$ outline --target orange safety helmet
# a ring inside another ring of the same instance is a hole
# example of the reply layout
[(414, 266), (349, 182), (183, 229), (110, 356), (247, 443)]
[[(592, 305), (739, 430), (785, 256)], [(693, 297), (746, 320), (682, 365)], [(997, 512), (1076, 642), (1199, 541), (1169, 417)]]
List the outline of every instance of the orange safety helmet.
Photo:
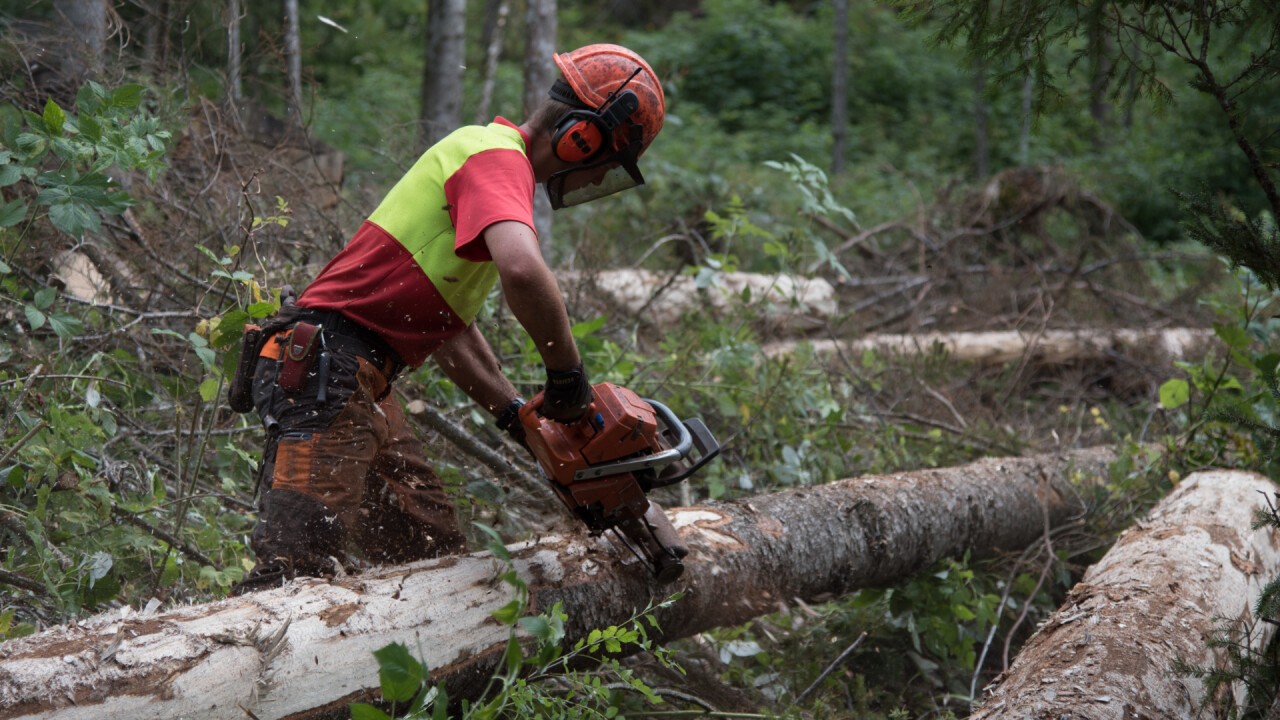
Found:
[[(630, 120), (643, 126), (642, 149), (648, 147), (661, 130), (665, 116), (665, 97), (657, 76), (645, 60), (633, 51), (619, 45), (602, 43), (589, 45), (567, 53), (553, 54), (553, 60), (577, 98), (584, 104), (598, 110), (604, 106), (612, 94), (624, 87), (636, 94), (639, 105)], [(625, 136), (615, 139), (618, 144), (627, 142)]]
[(572, 166), (553, 175), (546, 183), (553, 209), (579, 204), (645, 183), (636, 162), (661, 129), (665, 115), (665, 100), (661, 86), (651, 67), (637, 54), (621, 46), (609, 44), (592, 44), (567, 53), (552, 55), (563, 76), (551, 89), (549, 96), (572, 107), (552, 132), (552, 150), (556, 157)]

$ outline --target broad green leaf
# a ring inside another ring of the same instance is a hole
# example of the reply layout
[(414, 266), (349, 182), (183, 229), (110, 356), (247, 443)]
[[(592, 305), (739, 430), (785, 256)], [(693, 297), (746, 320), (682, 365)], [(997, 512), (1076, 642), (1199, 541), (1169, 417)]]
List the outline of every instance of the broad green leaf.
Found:
[(216, 360), (216, 352), (208, 347), (195, 347), (194, 349), (196, 354), (206, 371), (212, 371), (215, 366)]
[(82, 115), (91, 114), (96, 115), (101, 111), (106, 98), (106, 92), (102, 85), (91, 80), (83, 84), (77, 93), (76, 106)]
[(259, 302), (248, 305), (247, 312), (250, 318), (259, 319), (267, 317), (273, 314), (277, 310), (278, 306), (272, 302)]
[(219, 381), (215, 378), (207, 378), (199, 384), (199, 392), (203, 401), (208, 402), (212, 402), (217, 396), (219, 391), (220, 385)]
[(51, 313), (47, 316), (50, 326), (58, 336), (65, 339), (69, 339), (81, 334), (83, 331), (83, 324), (80, 319), (66, 313), (56, 312)]
[(43, 120), (45, 127), (50, 136), (59, 137), (63, 134), (63, 125), (66, 121), (67, 117), (65, 113), (60, 106), (51, 99), (47, 99), (43, 114)]
[(21, 199), (16, 199), (6, 204), (0, 205), (0, 228), (7, 227), (11, 227), (21, 222), (25, 219), (28, 209), (26, 203)]
[(521, 647), (513, 635), (509, 639), (506, 649), (505, 656), (505, 663), (508, 673), (513, 676), (518, 672), (523, 662), (523, 652)]
[(522, 609), (522, 603), (518, 600), (512, 600), (501, 608), (493, 612), (492, 616), (504, 625), (513, 625), (519, 617)]
[(1232, 349), (1237, 350), (1241, 350), (1248, 347), (1251, 341), (1247, 331), (1243, 328), (1236, 325), (1231, 325), (1214, 323), (1213, 327), (1216, 335), (1221, 339)]
[(16, 149), (23, 154), (24, 157), (30, 160), (38, 157), (44, 152), (47, 147), (47, 142), (45, 138), (37, 134), (28, 132), (24, 132), (19, 134), (15, 141)]
[(97, 213), (83, 204), (72, 202), (64, 202), (51, 205), (49, 209), (49, 218), (56, 228), (76, 239), (81, 239), (86, 232), (97, 232), (100, 227), (100, 221)]
[(43, 287), (34, 294), (33, 302), (38, 309), (45, 310), (51, 306), (56, 298), (57, 294), (56, 288), (50, 287)]
[(410, 654), (406, 646), (400, 643), (393, 643), (373, 652), (379, 663), (379, 675), (382, 692), (385, 698), (393, 702), (407, 702), (416, 695), (425, 677), (425, 670), (421, 663)]
[(7, 160), (4, 164), (0, 164), (0, 187), (6, 187), (17, 183), (22, 177), (21, 169), (18, 165), (7, 163)]
[(142, 85), (136, 84), (126, 84), (112, 90), (110, 94), (109, 103), (111, 107), (126, 109), (132, 109), (137, 107), (141, 100), (144, 89)]
[(434, 720), (448, 720), (448, 705), (449, 703), (447, 694), (443, 687), (438, 689), (438, 695), (434, 699), (431, 718)]
[(29, 327), (33, 330), (38, 329), (44, 326), (46, 322), (46, 316), (38, 309), (32, 305), (28, 304), (24, 306), (24, 311)]
[(573, 324), (571, 331), (572, 336), (576, 339), (582, 339), (591, 335), (601, 328), (607, 320), (607, 316), (601, 316), (592, 320), (580, 322)]
[(83, 137), (92, 143), (97, 143), (101, 141), (103, 132), (100, 124), (90, 115), (82, 115), (79, 121), (79, 129)]
[(1167, 381), (1159, 387), (1159, 403), (1165, 409), (1175, 409), (1187, 403), (1189, 399), (1189, 383), (1185, 380), (1176, 378)]
[(552, 633), (552, 628), (545, 618), (537, 616), (520, 617), (519, 624), (536, 639), (544, 642), (550, 640)]
[(213, 324), (210, 334), (210, 344), (215, 347), (222, 348), (229, 347), (241, 338), (244, 333), (244, 325), (250, 321), (250, 314), (240, 310), (231, 310)]
[(352, 720), (392, 720), (391, 716), (374, 706), (361, 703), (354, 703), (349, 706)]

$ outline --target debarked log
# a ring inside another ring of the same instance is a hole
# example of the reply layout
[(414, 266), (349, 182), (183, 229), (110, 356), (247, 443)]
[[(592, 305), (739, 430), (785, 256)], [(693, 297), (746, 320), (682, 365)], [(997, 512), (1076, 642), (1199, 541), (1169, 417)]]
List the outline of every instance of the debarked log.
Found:
[[(399, 641), (431, 666), (433, 679), (448, 686), (452, 698), (474, 696), (483, 688), (508, 638), (508, 629), (490, 615), (511, 599), (511, 589), (497, 578), (504, 568), (486, 551), (330, 581), (303, 579), (276, 590), (150, 614), (112, 612), (0, 644), (0, 718), (294, 718), (346, 717), (349, 702), (377, 699), (378, 674), (372, 651)], [(683, 576), (675, 583), (659, 587), (628, 553), (599, 538), (549, 537), (512, 546), (516, 569), (528, 583), (535, 612), (561, 601), (569, 616), (565, 639), (570, 644), (593, 629), (622, 623), (647, 604), (682, 589), (687, 595), (659, 616), (665, 639), (684, 637), (713, 627), (737, 625), (795, 600), (816, 601), (903, 581), (943, 557), (1019, 550), (1083, 510), (1074, 488), (1079, 480), (1104, 477), (1115, 452), (1100, 447), (1026, 458), (989, 459), (958, 467), (870, 476), (747, 499), (668, 511), (691, 550)]]
[(1185, 328), (1153, 329), (1049, 330), (1038, 332), (1010, 331), (982, 332), (942, 332), (911, 334), (874, 334), (854, 339), (787, 341), (766, 345), (762, 350), (769, 358), (793, 354), (800, 343), (808, 343), (819, 357), (841, 353), (855, 358), (867, 351), (888, 355), (918, 355), (940, 348), (955, 360), (986, 364), (1001, 364), (1028, 358), (1041, 363), (1052, 364), (1076, 360), (1097, 360), (1116, 354), (1152, 353), (1167, 359), (1178, 359), (1205, 347), (1214, 336), (1213, 329)]
[[(1199, 675), (1188, 670), (1229, 669), (1225, 647), (1210, 647), (1212, 637), (1229, 637), (1258, 653), (1272, 636), (1273, 625), (1252, 614), (1262, 586), (1280, 573), (1280, 543), (1273, 528), (1251, 529), (1255, 510), (1266, 509), (1277, 488), (1267, 477), (1243, 471), (1211, 471), (1191, 474), (1142, 521), (1131, 527), (1069, 593), (1066, 603), (1045, 622), (1021, 649), (1009, 670), (992, 684), (971, 720), (1006, 718), (1089, 718), (1093, 720), (1175, 720), (1181, 718), (1226, 717), (1213, 711), (1200, 712), (1206, 695)], [(1242, 682), (1230, 688), (1238, 708), (1245, 698)]]

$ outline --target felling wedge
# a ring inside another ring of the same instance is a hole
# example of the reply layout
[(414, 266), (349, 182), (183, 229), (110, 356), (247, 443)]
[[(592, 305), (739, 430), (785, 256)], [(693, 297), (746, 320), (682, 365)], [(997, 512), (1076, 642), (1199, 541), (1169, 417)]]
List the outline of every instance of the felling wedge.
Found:
[(543, 400), (541, 393), (521, 408), (519, 418), (526, 431), (527, 444), (560, 500), (597, 536), (610, 529), (664, 583), (676, 580), (684, 570), (682, 559), (689, 553), (661, 507), (646, 496), (650, 490), (678, 483), (701, 469), (718, 454), (721, 447), (700, 418), (682, 420), (663, 404), (639, 397), (634, 391), (608, 382), (593, 385), (594, 401), (582, 420), (567, 424), (547, 419), (538, 412)]

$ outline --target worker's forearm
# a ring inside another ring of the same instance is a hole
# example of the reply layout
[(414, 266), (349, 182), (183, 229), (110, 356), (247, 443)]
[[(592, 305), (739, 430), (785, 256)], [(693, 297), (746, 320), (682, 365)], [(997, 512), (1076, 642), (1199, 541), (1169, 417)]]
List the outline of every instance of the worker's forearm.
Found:
[(473, 325), (438, 349), (433, 355), (433, 359), (450, 380), (492, 415), (497, 416), (518, 393), (515, 387), (503, 374), (500, 363), (488, 342)]
[(570, 321), (564, 303), (553, 275), (548, 270), (544, 273), (532, 273), (503, 279), (503, 290), (508, 306), (534, 342), (547, 368), (551, 370), (567, 370), (577, 366), (581, 362), (577, 347), (570, 330)]

